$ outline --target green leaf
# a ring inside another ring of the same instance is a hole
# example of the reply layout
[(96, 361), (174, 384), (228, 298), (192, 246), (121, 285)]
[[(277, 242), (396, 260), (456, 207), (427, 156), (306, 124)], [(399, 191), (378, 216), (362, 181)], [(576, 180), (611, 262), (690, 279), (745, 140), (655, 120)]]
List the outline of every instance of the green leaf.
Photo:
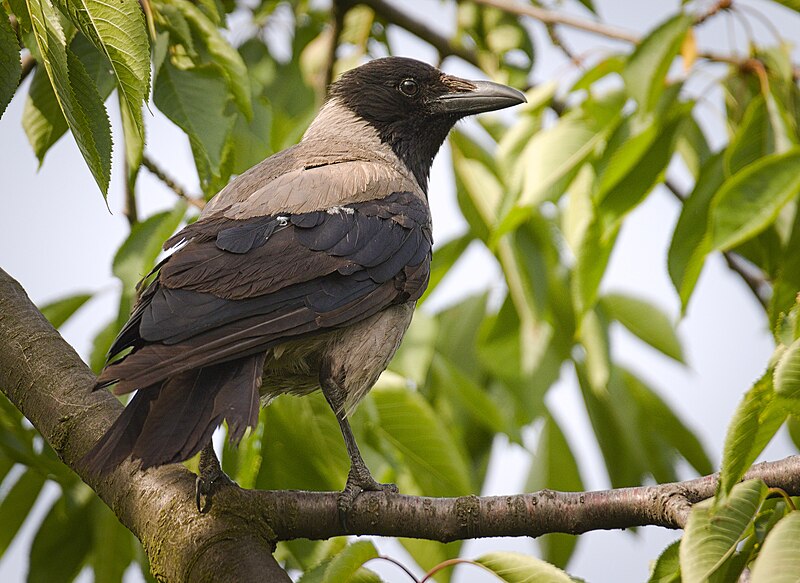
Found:
[[(534, 492), (545, 488), (559, 491), (578, 492), (585, 490), (583, 484), (575, 457), (555, 419), (548, 415), (542, 429), (525, 486), (525, 492)], [(561, 533), (546, 534), (537, 540), (544, 559), (548, 562), (562, 568), (566, 567), (579, 539), (575, 536)]]
[(446, 394), (451, 403), (464, 409), (470, 416), (475, 423), (484, 427), (493, 433), (499, 433), (508, 431), (509, 423), (499, 405), (486, 390), (465, 374), (446, 357), (437, 353), (433, 358), (431, 370), (431, 386), (437, 388)]
[(360, 541), (349, 545), (335, 556), (327, 566), (322, 582), (325, 583), (344, 583), (352, 581), (358, 570), (368, 561), (378, 557), (378, 553), (373, 543), (369, 541)]
[(800, 193), (800, 175), (797, 171), (800, 160), (800, 148), (795, 148), (783, 154), (769, 155), (746, 167), (725, 182), (714, 198), (711, 207), (711, 244), (714, 249), (728, 250), (748, 240), (768, 227), (775, 219), (783, 206)]
[(674, 141), (679, 132), (684, 119), (683, 108), (679, 108), (662, 124), (653, 124), (646, 130), (628, 140), (623, 138), (623, 142), (618, 148), (609, 143), (610, 155), (602, 160), (606, 165), (604, 171), (600, 176), (601, 182), (595, 199), (598, 205), (598, 211), (603, 217), (605, 224), (614, 224), (639, 204), (651, 190), (664, 173), (674, 153)]
[(250, 89), (250, 82), (245, 64), (240, 55), (222, 35), (217, 25), (213, 22), (198, 8), (188, 0), (169, 0), (173, 5), (177, 7), (188, 22), (195, 30), (199, 39), (203, 42), (210, 56), (210, 61), (221, 67), (229, 89), (238, 107), (249, 119), (253, 117), (253, 110)]
[(503, 197), (504, 188), (491, 168), (486, 166), (483, 162), (466, 156), (459, 148), (458, 144), (454, 142), (452, 148), (453, 167), (456, 183), (458, 201), (465, 218), (469, 224), (473, 235), (484, 241), (488, 241), (490, 233), (497, 219), (497, 213)]
[(717, 581), (723, 571), (725, 562), (733, 556), (738, 544), (751, 528), (760, 507), (767, 495), (767, 486), (761, 480), (752, 480), (736, 485), (723, 503), (715, 505), (711, 499), (694, 505), (687, 522), (679, 553), (682, 580), (688, 583), (707, 581)]
[(131, 120), (131, 129), (136, 131), (139, 138), (143, 139), (144, 131), (141, 107), (149, 94), (150, 82), (150, 54), (142, 7), (137, 0), (114, 0), (113, 4), (106, 0), (55, 0), (56, 4), (61, 10), (94, 46), (107, 57), (119, 90), (123, 113)]
[[(23, 111), (23, 127), (40, 163), (51, 146), (55, 144), (68, 129), (68, 124), (62, 112), (46, 71), (42, 66), (34, 69), (33, 78)], [(109, 73), (108, 60), (90, 44), (83, 35), (77, 33), (70, 44), (70, 48), (77, 58), (82, 62), (90, 77), (97, 87), (101, 100), (105, 101), (115, 86), (113, 78)]]
[(17, 89), (20, 81), (21, 73), (21, 65), (19, 45), (15, 34), (11, 26), (8, 14), (0, 3), (0, 118), (1, 118)]
[(668, 546), (661, 554), (653, 565), (651, 571), (648, 583), (681, 583), (681, 577), (679, 559), (679, 553), (681, 540), (679, 539)]
[(436, 288), (436, 286), (440, 283), (466, 250), (473, 239), (471, 233), (467, 233), (444, 244), (436, 247), (435, 251), (432, 258), (428, 288), (418, 303), (418, 305), (423, 303)]
[(519, 553), (511, 552), (493, 552), (482, 556), (474, 561), (489, 569), (502, 581), (506, 583), (530, 583), (534, 581), (538, 583), (574, 583), (567, 573), (548, 563), (536, 558)]
[(135, 225), (127, 238), (115, 255), (112, 266), (112, 271), (123, 283), (123, 293), (133, 293), (137, 283), (151, 271), (162, 248), (163, 242), (173, 234), (184, 217), (187, 206), (184, 201), (179, 201), (173, 210), (161, 212), (150, 217), (146, 220)]
[(743, 400), (738, 406), (726, 436), (721, 466), (718, 497), (724, 498), (742, 477), (783, 423), (787, 415), (783, 407), (777, 402), (772, 383), (772, 376), (768, 371), (745, 395)]
[(420, 394), (405, 389), (377, 387), (370, 392), (376, 408), (378, 421), (374, 431), (392, 447), (401, 459), (401, 467), (409, 472), (423, 494), (435, 496), (459, 496), (473, 492), (468, 466), (458, 444), (430, 406)]
[(619, 227), (615, 227), (605, 234), (601, 222), (595, 218), (587, 227), (576, 254), (576, 263), (574, 269), (574, 276), (571, 281), (571, 292), (576, 316), (581, 316), (595, 305), (599, 287), (604, 274), (619, 231)]
[(162, 66), (156, 80), (154, 92), (154, 103), (171, 121), (177, 125), (188, 135), (199, 174), (205, 188), (215, 175), (219, 173), (223, 162), (225, 146), (231, 133), (236, 116), (230, 110), (228, 92), (225, 80), (214, 66), (197, 67), (189, 70), (178, 69), (167, 60)]
[(593, 390), (600, 394), (606, 392), (611, 372), (611, 361), (610, 346), (607, 319), (595, 309), (587, 311), (582, 321), (579, 332), (579, 339), (585, 351), (585, 364), (588, 381)]
[(40, 308), (42, 313), (55, 328), (59, 328), (85, 303), (93, 296), (90, 294), (79, 294), (68, 297), (50, 303)]
[(401, 344), (390, 364), (389, 369), (400, 374), (413, 382), (417, 386), (424, 386), (434, 354), (434, 346), (437, 336), (437, 324), (434, 318), (421, 311), (416, 311), (411, 324), (404, 336)]
[(79, 504), (68, 491), (54, 503), (35, 535), (30, 551), (29, 571), (27, 579), (28, 583), (51, 583), (70, 582), (77, 576), (89, 553), (92, 543), (91, 520), (85, 503)]
[(49, 0), (28, 0), (26, 4), (38, 50), (43, 58), (42, 64), (53, 87), (55, 96), (83, 156), (104, 196), (107, 192), (110, 177), (111, 161), (111, 135), (108, 117), (96, 87), (89, 77), (84, 67), (71, 50), (67, 49), (65, 37), (55, 9)]
[[(96, 334), (94, 339), (89, 361), (90, 367), (95, 374), (99, 374), (105, 365), (109, 350), (121, 326), (120, 320), (123, 318), (114, 318)], [(126, 300), (124, 313), (122, 317), (127, 318), (130, 306)]]
[(701, 169), (711, 157), (712, 153), (710, 147), (703, 131), (695, 119), (693, 115), (687, 115), (676, 141), (675, 149), (684, 161), (688, 169), (696, 181), (700, 175)]
[(4, 554), (27, 518), (38, 497), (40, 492), (46, 481), (45, 475), (33, 469), (26, 469), (6, 492), (0, 503), (0, 522), (3, 526), (0, 530), (0, 557)]
[(678, 55), (683, 39), (694, 19), (689, 14), (679, 14), (665, 22), (645, 37), (632, 53), (622, 74), (628, 92), (632, 98), (638, 102), (641, 112), (649, 112), (654, 109), (665, 86), (665, 78), (674, 58)]
[(751, 569), (750, 579), (751, 583), (791, 583), (797, 581), (797, 575), (800, 571), (800, 555), (797, 551), (797, 542), (800, 538), (800, 512), (794, 511), (783, 517), (769, 533)]
[(141, 121), (141, 111), (139, 114), (139, 120), (130, 114), (129, 109), (120, 103), (124, 139), (126, 163), (128, 172), (127, 179), (127, 188), (129, 192), (134, 192), (136, 182), (144, 154), (145, 133), (144, 124), (137, 128), (137, 124)]
[(712, 200), (724, 181), (723, 167), (724, 163), (723, 154), (718, 154), (709, 159), (702, 169), (693, 191), (685, 202), (674, 231), (668, 254), (668, 269), (670, 277), (681, 299), (682, 313), (686, 311), (689, 301), (704, 265), (706, 256), (711, 250), (711, 242), (708, 232), (708, 217)]
[(611, 293), (602, 297), (600, 303), (608, 315), (619, 322), (640, 339), (667, 356), (679, 362), (684, 363), (682, 348), (673, 325), (665, 313), (657, 307), (645, 300), (618, 293)]
[(783, 397), (794, 399), (800, 398), (800, 339), (797, 339), (783, 352), (775, 368), (773, 378), (775, 393)]
[[(641, 423), (638, 430), (647, 438), (652, 438), (657, 436), (683, 456), (696, 471), (701, 475), (711, 474), (714, 470), (713, 465), (697, 436), (691, 431), (659, 395), (640, 379), (628, 371), (623, 371), (623, 377), (626, 387), (639, 408)], [(651, 455), (651, 461), (655, 456)]]
[(123, 581), (123, 575), (135, 558), (135, 546), (136, 542), (132, 534), (119, 520), (110, 508), (97, 497), (93, 497), (88, 509), (91, 516), (91, 523), (93, 544), (91, 551), (90, 563), (94, 572), (95, 581)]
[(568, 183), (598, 143), (605, 137), (605, 133), (583, 119), (575, 116), (561, 118), (553, 127), (539, 132), (530, 140), (518, 159), (516, 172), (521, 173), (521, 195), (517, 204), (521, 207), (533, 207), (546, 200), (560, 196)]

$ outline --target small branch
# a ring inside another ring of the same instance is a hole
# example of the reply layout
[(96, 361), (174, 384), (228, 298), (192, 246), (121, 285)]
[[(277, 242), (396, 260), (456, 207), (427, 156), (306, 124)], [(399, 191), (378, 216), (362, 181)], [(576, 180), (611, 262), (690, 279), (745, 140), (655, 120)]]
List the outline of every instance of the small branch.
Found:
[[(771, 292), (771, 286), (761, 270), (754, 266), (739, 254), (729, 251), (724, 251), (722, 254), (729, 268), (740, 276), (761, 306), (767, 311), (769, 310), (769, 300)], [(673, 181), (667, 178), (664, 183), (667, 188), (681, 204), (685, 202), (687, 195), (681, 191)]]
[[(278, 540), (301, 538), (317, 540), (350, 534), (418, 538), (446, 542), (480, 537), (523, 536), (535, 537), (554, 532), (579, 534), (595, 530), (607, 530), (652, 525), (673, 529), (684, 528), (693, 504), (712, 497), (716, 492), (718, 473), (684, 482), (592, 492), (558, 492), (547, 490), (534, 493), (504, 496), (436, 498), (367, 492), (358, 497), (348, 517), (349, 533), (340, 526), (337, 510), (337, 493), (290, 491), (255, 491), (227, 488), (216, 495), (212, 512), (252, 517), (255, 526), (267, 523)], [(752, 467), (744, 479), (762, 479), (771, 487), (781, 488), (791, 495), (800, 495), (800, 456), (792, 456), (779, 461), (762, 463)]]
[(326, 92), (333, 80), (334, 69), (336, 61), (336, 54), (341, 34), (343, 29), (345, 16), (349, 7), (344, 1), (338, 0), (334, 0), (332, 7), (333, 22), (332, 23), (330, 45), (327, 57), (323, 89)]
[(439, 53), (441, 59), (450, 56), (456, 56), (473, 65), (480, 68), (479, 62), (475, 52), (456, 44), (452, 41), (431, 28), (425, 22), (417, 20), (411, 17), (404, 11), (396, 8), (384, 0), (360, 0), (359, 3), (369, 7), (378, 15), (385, 20), (400, 27), (405, 29), (433, 46)]
[(493, 7), (508, 13), (533, 18), (547, 25), (562, 25), (592, 33), (609, 38), (635, 44), (640, 43), (640, 37), (636, 34), (623, 29), (559, 12), (541, 8), (527, 4), (521, 4), (511, 0), (472, 0), (477, 4)]
[(125, 179), (125, 204), (123, 213), (127, 219), (130, 226), (132, 227), (139, 222), (137, 203), (136, 199), (135, 184), (129, 177), (129, 163), (126, 155), (123, 159), (123, 167)]
[(155, 161), (146, 154), (144, 154), (142, 160), (142, 165), (160, 180), (177, 195), (185, 200), (190, 204), (201, 210), (205, 207), (206, 202), (201, 198), (190, 195), (160, 168)]

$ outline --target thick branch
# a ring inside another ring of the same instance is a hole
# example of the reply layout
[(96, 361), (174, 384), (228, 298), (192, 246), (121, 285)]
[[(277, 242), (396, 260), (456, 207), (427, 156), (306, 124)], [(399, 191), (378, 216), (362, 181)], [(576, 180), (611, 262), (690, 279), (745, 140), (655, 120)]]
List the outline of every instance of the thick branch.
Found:
[[(348, 534), (422, 538), (446, 542), (480, 537), (521, 536), (537, 537), (552, 532), (579, 534), (594, 530), (606, 530), (652, 525), (674, 529), (684, 528), (692, 504), (714, 496), (718, 474), (682, 482), (594, 492), (558, 492), (546, 490), (530, 494), (485, 497), (435, 498), (374, 493), (364, 493), (358, 497), (348, 519), (350, 532), (343, 530), (337, 517), (337, 494), (294, 491), (250, 491), (233, 488), (221, 492), (215, 500), (215, 509), (222, 513), (233, 512), (257, 518), (260, 523), (269, 524), (278, 540), (299, 538), (322, 539)], [(791, 495), (800, 495), (800, 456), (792, 456), (783, 460), (755, 465), (746, 475), (745, 479), (762, 478), (769, 486), (780, 488)]]
[[(442, 541), (491, 536), (537, 536), (552, 532), (580, 533), (600, 529), (618, 529), (649, 524), (678, 529), (685, 525), (691, 505), (714, 495), (718, 478), (717, 474), (678, 483), (582, 493), (545, 491), (529, 494), (487, 497), (431, 498), (367, 492), (358, 497), (348, 518), (349, 532), (344, 531), (338, 518), (337, 493), (250, 491), (228, 486), (216, 494), (211, 512), (202, 516), (196, 511), (193, 498), (194, 476), (180, 465), (141, 472), (128, 461), (102, 481), (83, 472), (77, 462), (121, 411), (121, 405), (105, 392), (91, 393), (95, 377), (32, 304), (17, 282), (0, 269), (0, 387), (16, 406), (28, 417), (66, 463), (88, 483), (143, 542), (156, 574), (169, 581), (193, 580), (288, 581), (288, 577), (271, 556), (271, 541), (300, 538), (323, 539), (346, 534), (365, 534), (422, 538)], [(791, 495), (800, 495), (800, 455), (755, 466), (744, 477), (759, 478)]]
[(232, 514), (200, 515), (194, 505), (194, 475), (180, 465), (142, 472), (128, 461), (102, 480), (84, 473), (77, 463), (123, 409), (119, 402), (105, 391), (91, 393), (96, 377), (38, 311), (16, 281), (0, 268), (0, 388), (34, 425), (67, 465), (98, 493), (123, 523), (142, 541), (156, 577), (170, 581), (290, 581), (273, 557), (267, 529), (253, 529), (250, 522)]

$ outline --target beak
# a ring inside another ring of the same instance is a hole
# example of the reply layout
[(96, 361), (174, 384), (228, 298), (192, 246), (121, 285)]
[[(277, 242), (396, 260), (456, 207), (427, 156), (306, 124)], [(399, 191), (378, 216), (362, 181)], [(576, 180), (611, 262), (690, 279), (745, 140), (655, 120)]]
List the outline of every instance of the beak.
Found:
[(459, 116), (464, 116), (502, 109), (528, 102), (523, 93), (513, 88), (501, 84), (488, 81), (470, 81), (458, 79), (452, 79), (458, 82), (458, 91), (444, 94), (436, 99), (438, 110), (442, 113), (453, 114)]

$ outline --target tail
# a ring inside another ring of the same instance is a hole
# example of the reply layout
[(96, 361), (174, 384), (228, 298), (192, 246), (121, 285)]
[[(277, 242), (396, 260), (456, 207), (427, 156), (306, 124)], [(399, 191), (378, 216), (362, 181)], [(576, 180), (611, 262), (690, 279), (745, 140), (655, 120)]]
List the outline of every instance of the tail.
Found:
[(263, 353), (182, 373), (158, 383), (138, 390), (123, 412), (98, 442), (81, 460), (81, 465), (92, 475), (105, 475), (129, 456), (141, 460), (142, 469), (187, 460), (197, 453), (209, 442), (214, 431), (223, 421), (227, 419), (230, 441), (238, 442), (248, 427), (255, 427), (258, 421), (259, 391), (263, 366), (267, 354)]

